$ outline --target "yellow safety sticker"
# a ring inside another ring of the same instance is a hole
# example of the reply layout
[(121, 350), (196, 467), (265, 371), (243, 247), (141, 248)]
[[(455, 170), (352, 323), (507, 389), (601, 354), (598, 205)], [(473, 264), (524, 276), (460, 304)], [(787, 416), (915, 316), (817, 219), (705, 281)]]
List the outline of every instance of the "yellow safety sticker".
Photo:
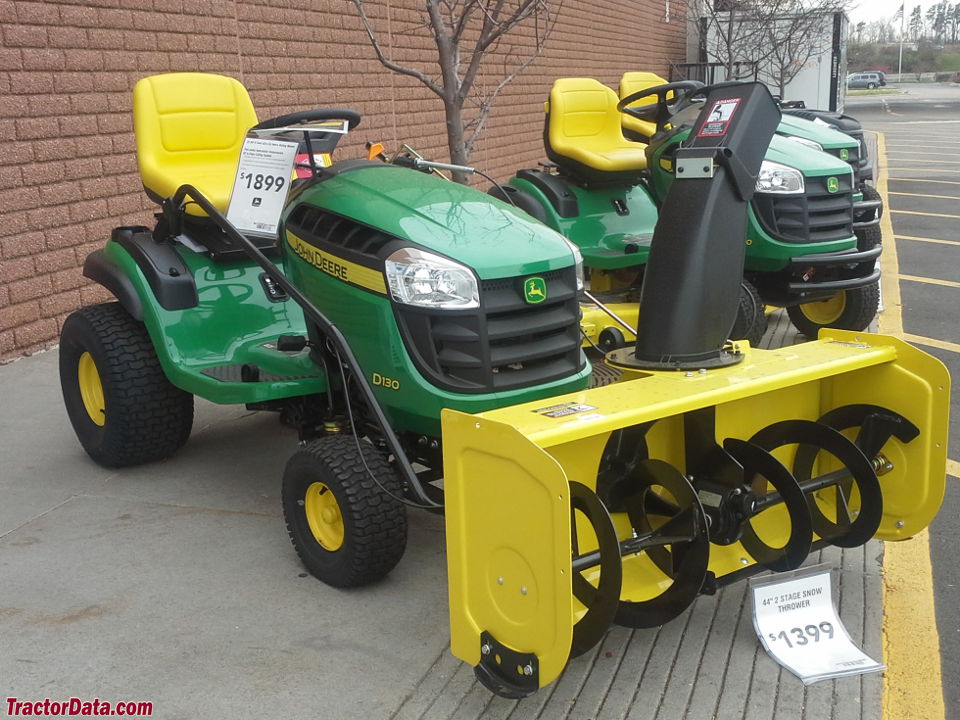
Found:
[(569, 402), (559, 404), (533, 410), (531, 411), (549, 417), (558, 418), (598, 409), (594, 406), (580, 403)]

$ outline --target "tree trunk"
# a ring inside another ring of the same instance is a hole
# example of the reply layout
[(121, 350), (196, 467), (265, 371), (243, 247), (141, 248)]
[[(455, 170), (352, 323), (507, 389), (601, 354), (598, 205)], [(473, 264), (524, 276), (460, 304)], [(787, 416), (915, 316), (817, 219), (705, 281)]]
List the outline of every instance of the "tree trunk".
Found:
[[(450, 163), (458, 165), (469, 165), (469, 160), (464, 135), (462, 117), (462, 105), (457, 98), (445, 99), (445, 110), (447, 137), (450, 154)], [(468, 175), (463, 173), (456, 172), (452, 174), (454, 181), (463, 184), (468, 184)]]

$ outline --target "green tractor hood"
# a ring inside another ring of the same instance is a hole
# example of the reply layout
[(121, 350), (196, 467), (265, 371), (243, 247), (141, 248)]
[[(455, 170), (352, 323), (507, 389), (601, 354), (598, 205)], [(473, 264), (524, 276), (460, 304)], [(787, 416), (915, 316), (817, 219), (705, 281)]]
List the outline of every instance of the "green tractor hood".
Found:
[(780, 136), (776, 135), (772, 138), (764, 159), (799, 169), (806, 177), (820, 177), (834, 175), (849, 175), (852, 171), (849, 164), (832, 155), (815, 150), (807, 146)]
[(795, 136), (818, 143), (826, 150), (837, 150), (845, 148), (858, 148), (858, 142), (851, 136), (820, 123), (789, 115), (783, 115), (777, 131), (778, 136)]
[(323, 208), (336, 208), (336, 213), (377, 228), (398, 238), (410, 241), (421, 247), (446, 256), (472, 268), (481, 279), (491, 279), (542, 272), (568, 267), (575, 262), (571, 248), (562, 236), (538, 222), (522, 211), (472, 188), (431, 175), (393, 165), (356, 165), (303, 190), (297, 202), (290, 203), (291, 210), (304, 202)]

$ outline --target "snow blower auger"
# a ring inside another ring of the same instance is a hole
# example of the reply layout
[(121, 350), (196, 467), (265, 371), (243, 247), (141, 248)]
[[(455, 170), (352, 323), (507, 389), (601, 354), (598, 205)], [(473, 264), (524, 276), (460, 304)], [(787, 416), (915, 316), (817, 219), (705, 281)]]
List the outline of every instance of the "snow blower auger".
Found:
[(620, 383), (476, 414), (445, 410), (442, 416), (452, 653), (473, 666), (480, 681), (496, 694), (519, 699), (554, 681), (570, 660), (596, 645), (613, 623), (637, 629), (658, 626), (682, 614), (697, 596), (761, 570), (783, 571), (798, 567), (815, 547), (860, 545), (872, 537), (906, 540), (927, 525), (937, 512), (944, 493), (949, 376), (939, 361), (895, 338), (836, 330), (823, 331), (818, 341), (768, 352), (724, 341), (737, 304), (747, 207), (766, 145), (780, 117), (768, 90), (755, 83), (711, 87), (688, 146), (677, 153), (678, 172), (655, 230), (641, 304), (657, 311), (641, 313), (636, 344), (608, 353), (606, 360), (625, 372)]

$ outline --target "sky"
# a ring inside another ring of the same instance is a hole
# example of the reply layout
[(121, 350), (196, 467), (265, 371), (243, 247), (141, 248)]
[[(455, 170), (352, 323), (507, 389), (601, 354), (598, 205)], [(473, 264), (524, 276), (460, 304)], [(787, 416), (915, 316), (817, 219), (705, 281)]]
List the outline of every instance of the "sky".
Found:
[[(892, 21), (902, 2), (904, 2), (908, 22), (910, 13), (915, 6), (921, 5), (921, 14), (925, 15), (927, 9), (936, 3), (932, 0), (884, 0), (858, 0), (855, 7), (847, 13), (853, 26), (862, 21), (867, 22), (882, 20)], [(896, 25), (899, 27), (899, 18)]]

